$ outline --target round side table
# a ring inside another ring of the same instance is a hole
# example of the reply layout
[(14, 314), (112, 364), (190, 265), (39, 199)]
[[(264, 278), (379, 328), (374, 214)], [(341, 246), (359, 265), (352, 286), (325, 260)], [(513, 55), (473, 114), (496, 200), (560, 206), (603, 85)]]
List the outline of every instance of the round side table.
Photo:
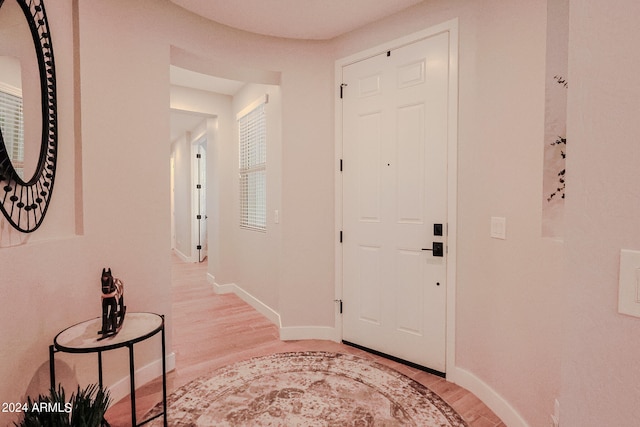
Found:
[[(165, 340), (164, 316), (153, 313), (142, 313), (132, 312), (126, 314), (122, 327), (116, 335), (104, 338), (99, 332), (102, 325), (102, 318), (97, 318), (88, 320), (69, 327), (57, 334), (50, 348), (50, 365), (51, 387), (56, 388), (54, 356), (56, 352), (75, 353), (98, 353), (98, 371), (99, 387), (103, 387), (102, 360), (102, 352), (124, 347), (128, 347), (129, 351), (130, 387), (132, 426), (144, 425), (153, 419), (164, 416), (164, 426), (167, 426), (166, 375)], [(163, 412), (138, 424), (136, 417), (134, 344), (145, 340), (161, 332), (162, 339), (162, 375), (163, 397)]]

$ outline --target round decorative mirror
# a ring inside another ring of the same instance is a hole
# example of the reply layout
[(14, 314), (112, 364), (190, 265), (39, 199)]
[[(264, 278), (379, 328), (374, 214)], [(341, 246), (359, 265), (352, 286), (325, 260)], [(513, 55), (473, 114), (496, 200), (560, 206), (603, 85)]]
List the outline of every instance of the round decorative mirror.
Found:
[[(0, 0), (0, 16), (10, 2), (16, 1), (25, 17), (22, 23), (13, 23), (9, 31), (14, 33), (13, 24), (17, 27), (26, 23), (33, 42), (39, 75), (40, 97), (40, 133), (38, 146), (37, 161), (30, 176), (24, 173), (24, 163), (30, 163), (21, 157), (21, 150), (29, 146), (30, 141), (20, 141), (20, 137), (29, 139), (30, 133), (26, 130), (21, 132), (22, 112), (30, 112), (30, 108), (22, 103), (21, 90), (13, 92), (7, 103), (3, 105), (3, 86), (0, 81), (0, 208), (7, 221), (17, 230), (27, 233), (35, 231), (42, 223), (49, 205), (53, 188), (56, 169), (57, 147), (57, 121), (56, 82), (53, 49), (43, 0)], [(25, 103), (30, 100), (25, 96)]]

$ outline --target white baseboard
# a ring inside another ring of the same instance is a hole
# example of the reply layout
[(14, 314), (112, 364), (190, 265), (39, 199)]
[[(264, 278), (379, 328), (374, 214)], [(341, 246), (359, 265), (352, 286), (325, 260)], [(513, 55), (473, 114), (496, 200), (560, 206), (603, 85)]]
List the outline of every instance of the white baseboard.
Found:
[(176, 255), (184, 262), (190, 263), (195, 262), (196, 262), (192, 257), (188, 256), (176, 248), (173, 249), (173, 250)]
[(281, 340), (286, 341), (307, 339), (328, 340), (336, 342), (341, 342), (341, 337), (335, 327), (313, 326), (304, 326), (282, 327), (281, 325), (279, 333)]
[[(341, 335), (338, 329), (334, 327), (312, 326), (297, 326), (283, 327), (281, 323), (280, 314), (238, 286), (234, 283), (225, 284), (221, 285), (215, 282), (215, 277), (207, 273), (207, 281), (213, 285), (214, 291), (219, 294), (234, 293), (270, 320), (279, 327), (280, 339), (286, 341), (290, 340), (313, 339), (328, 340), (341, 342)], [(447, 380), (467, 389), (480, 399), (484, 403), (509, 427), (529, 427), (528, 423), (521, 416), (509, 403), (486, 383), (474, 374), (460, 367), (454, 367), (447, 371)]]
[(529, 425), (522, 417), (515, 408), (514, 408), (500, 395), (482, 380), (472, 373), (459, 367), (454, 367), (451, 371), (447, 370), (447, 380), (452, 382), (470, 391), (484, 403), (488, 407), (509, 427), (529, 427)]
[(216, 282), (214, 276), (208, 273), (207, 278), (208, 282), (213, 286), (215, 293), (220, 294), (233, 293), (246, 302), (277, 326), (278, 326), (280, 339), (284, 341), (310, 339), (329, 340), (338, 342), (342, 339), (335, 327), (315, 326), (303, 326), (283, 327), (279, 313), (234, 283), (223, 284), (221, 285)]
[(238, 286), (233, 283), (220, 285), (216, 282), (215, 278), (212, 274), (207, 272), (207, 282), (213, 286), (213, 291), (217, 294), (235, 293), (235, 288)]
[[(158, 359), (140, 368), (135, 371), (135, 384), (137, 389), (162, 375), (162, 359)], [(113, 402), (117, 402), (123, 398), (130, 395), (130, 380), (129, 375), (119, 380), (109, 387), (110, 394)], [(166, 370), (169, 372), (175, 369), (175, 353), (166, 354)]]
[(215, 277), (208, 273), (207, 278), (208, 282), (212, 283), (215, 293), (220, 294), (233, 293), (250, 305), (273, 323), (279, 327), (281, 327), (281, 321), (279, 313), (277, 312), (254, 296), (249, 293), (234, 283), (230, 283), (221, 285), (215, 282)]

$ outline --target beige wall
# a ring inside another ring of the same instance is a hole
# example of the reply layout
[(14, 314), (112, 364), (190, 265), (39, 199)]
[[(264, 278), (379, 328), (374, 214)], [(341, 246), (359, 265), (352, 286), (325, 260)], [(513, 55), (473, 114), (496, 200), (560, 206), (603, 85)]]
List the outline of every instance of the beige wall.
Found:
[[(559, 394), (562, 280), (562, 244), (541, 238), (542, 159), (543, 149), (546, 2), (485, 0), (480, 2), (452, 1), (426, 2), (341, 38), (337, 44), (340, 57), (454, 18), (459, 19), (458, 228), (456, 334), (456, 367), (448, 369), (449, 378), (470, 388), (500, 412), (508, 425), (546, 425), (553, 410), (553, 401)], [(489, 237), (491, 216), (507, 217), (507, 240), (497, 240)]]
[(171, 144), (171, 155), (174, 161), (174, 183), (173, 206), (175, 238), (175, 250), (178, 255), (186, 261), (191, 259), (193, 249), (192, 240), (192, 166), (193, 162), (192, 158), (191, 145), (192, 141), (191, 132), (187, 132)]
[(617, 2), (614, 8), (596, 0), (571, 1), (568, 112), (568, 141), (576, 141), (568, 147), (567, 168), (569, 175), (566, 220), (567, 270), (566, 295), (562, 320), (565, 326), (562, 374), (562, 417), (568, 426), (601, 425), (636, 426), (640, 419), (639, 397), (640, 369), (640, 320), (617, 313), (619, 255), (621, 249), (640, 250), (640, 209), (638, 160), (640, 156), (638, 113), (640, 109), (640, 61), (636, 52), (640, 29), (635, 18), (640, 12), (640, 4), (631, 0)]
[[(269, 162), (269, 182), (275, 181), (269, 190), (274, 197), (269, 198), (268, 219), (272, 229), (264, 239), (237, 230), (235, 183), (237, 158), (234, 135), (220, 141), (217, 171), (220, 171), (220, 248), (218, 260), (208, 270), (218, 284), (235, 283), (277, 312), (284, 326), (333, 326), (334, 272), (333, 180), (334, 166), (333, 125), (333, 57), (330, 43), (297, 41), (257, 36), (221, 26), (191, 15), (178, 8), (167, 6), (167, 16), (172, 16), (165, 26), (158, 24), (158, 37), (170, 46), (173, 64), (201, 72), (261, 84), (278, 84), (280, 89), (272, 94), (281, 100), (276, 110), (281, 116), (280, 142), (268, 150), (274, 150)], [(260, 262), (257, 270), (252, 270), (242, 263), (242, 259)], [(280, 212), (280, 225), (272, 223), (275, 208)], [(267, 257), (256, 257), (258, 247), (269, 252)], [(258, 284), (256, 278), (266, 273), (268, 283)], [(218, 125), (228, 127), (222, 119)]]
[[(207, 205), (207, 231), (209, 240), (208, 255), (208, 264), (211, 271), (220, 274), (220, 265), (227, 265), (228, 257), (227, 251), (221, 251), (220, 246), (222, 229), (220, 225), (223, 216), (228, 216), (227, 210), (220, 208), (228, 205), (227, 196), (231, 189), (231, 184), (225, 180), (230, 179), (234, 164), (228, 159), (232, 132), (231, 109), (232, 96), (177, 86), (171, 86), (170, 93), (170, 104), (172, 109), (188, 112), (209, 117), (203, 120), (207, 137)], [(172, 154), (176, 155), (182, 141), (176, 141), (172, 146)], [(188, 165), (189, 170), (180, 171), (183, 175), (180, 179), (186, 179), (190, 174), (191, 165)], [(176, 222), (181, 221), (189, 224), (189, 234), (191, 222), (187, 217), (176, 218)], [(195, 130), (195, 138), (203, 132)], [(187, 256), (191, 256), (194, 251), (189, 249)], [(226, 258), (223, 263), (222, 257)], [(186, 202), (190, 205), (191, 201)]]
[[(148, 1), (124, 1), (96, 2), (79, 0), (79, 46), (72, 45), (72, 3), (47, 3), (59, 74), (59, 108), (61, 142), (58, 185), (46, 223), (55, 233), (37, 235), (53, 237), (66, 230), (60, 239), (2, 249), (2, 298), (21, 310), (1, 312), (3, 325), (22, 325), (15, 328), (2, 327), (0, 400), (10, 402), (48, 387), (47, 348), (56, 332), (68, 325), (99, 314), (98, 272), (107, 264), (126, 282), (126, 305), (132, 311), (153, 311), (168, 314), (170, 346), (170, 274), (169, 149), (169, 65), (176, 49), (185, 49), (207, 59), (225, 58), (224, 65), (268, 83), (281, 83), (283, 123), (296, 123), (283, 129), (282, 145), (289, 147), (290, 165), (281, 169), (282, 191), (290, 200), (282, 205), (282, 233), (291, 239), (281, 253), (276, 292), (256, 291), (279, 309), (282, 320), (293, 325), (328, 325), (333, 319), (333, 223), (327, 219), (333, 217), (332, 62), (328, 45), (262, 38), (226, 28), (193, 16), (166, 2)], [(95, 359), (61, 358), (62, 380), (95, 381)], [(115, 355), (106, 357), (107, 385), (126, 376), (126, 362)], [(229, 167), (227, 150), (221, 143), (212, 159), (222, 169)], [(157, 357), (153, 348), (142, 348), (135, 357), (141, 367)], [(220, 193), (219, 200), (227, 198), (229, 170), (212, 190)], [(301, 186), (314, 197), (313, 203), (297, 206)], [(218, 265), (230, 265), (230, 259), (220, 250)], [(79, 66), (80, 74), (73, 80), (74, 65)], [(74, 129), (82, 145), (75, 146)], [(279, 301), (277, 295), (287, 293), (286, 301)], [(74, 106), (74, 94), (79, 102)]]
[[(173, 111), (179, 111), (179, 114), (193, 114), (192, 128), (184, 130), (184, 134), (177, 136), (171, 143), (170, 151), (173, 164), (173, 204), (174, 238), (173, 242), (175, 252), (182, 260), (190, 262), (197, 262), (199, 254), (196, 247), (198, 243), (198, 228), (195, 224), (194, 218), (197, 214), (197, 202), (194, 197), (196, 163), (195, 158), (195, 146), (204, 139), (205, 149), (214, 149), (219, 136), (217, 127), (218, 115), (226, 119), (229, 114), (231, 97), (195, 89), (177, 86), (170, 86), (170, 104)], [(218, 216), (207, 214), (206, 206), (202, 206), (203, 212), (210, 217), (212, 223), (217, 223), (214, 219)], [(203, 188), (208, 192), (208, 186), (205, 182)], [(203, 247), (207, 246), (204, 241)], [(205, 152), (205, 162), (207, 157)]]
[[(228, 179), (231, 183), (229, 197), (222, 202), (222, 209), (226, 211), (220, 226), (225, 236), (221, 242), (221, 250), (228, 253), (228, 257), (232, 262), (220, 263), (219, 271), (210, 270), (215, 277), (229, 277), (233, 283), (273, 310), (279, 311), (279, 296), (281, 248), (281, 223), (275, 223), (274, 210), (281, 210), (282, 137), (281, 133), (282, 111), (281, 95), (279, 86), (248, 83), (233, 97), (231, 121), (228, 126), (233, 129), (233, 138), (224, 142), (228, 147), (228, 155), (224, 160), (231, 166), (226, 169), (229, 173)], [(239, 222), (238, 138), (237, 114), (258, 99), (264, 100), (267, 94), (269, 99), (265, 107), (267, 152), (266, 182), (267, 188), (267, 223), (265, 232), (240, 229)], [(219, 285), (228, 284), (217, 279)]]
[[(61, 139), (59, 178), (45, 232), (56, 239), (0, 249), (3, 287), (0, 296), (18, 309), (0, 311), (0, 401), (12, 401), (47, 382), (47, 347), (58, 329), (97, 314), (99, 269), (108, 264), (127, 283), (127, 305), (134, 311), (148, 310), (170, 314), (169, 269), (169, 193), (168, 146), (169, 65), (180, 50), (194, 54), (215, 74), (241, 74), (251, 81), (280, 84), (282, 118), (279, 253), (268, 285), (258, 289), (252, 280), (246, 287), (279, 312), (284, 326), (334, 326), (334, 295), (334, 62), (338, 59), (456, 17), (460, 20), (456, 367), (450, 367), (450, 378), (468, 384), (513, 425), (547, 426), (556, 396), (560, 398), (562, 426), (631, 425), (637, 420), (637, 320), (616, 313), (618, 256), (621, 248), (638, 249), (637, 143), (638, 60), (630, 54), (639, 35), (633, 19), (640, 11), (632, 0), (625, 0), (624, 8), (605, 7), (596, 0), (572, 1), (570, 36), (569, 142), (567, 201), (567, 230), (564, 244), (540, 238), (543, 147), (546, 1), (429, 1), (330, 42), (303, 42), (254, 36), (195, 17), (168, 3), (148, 0), (99, 2), (80, 0), (80, 79), (73, 80), (73, 49), (69, 21), (72, 11), (69, 2), (47, 2), (58, 62)], [(228, 242), (231, 214), (221, 203), (232, 198), (232, 150), (223, 142), (233, 139), (232, 131), (219, 122), (221, 135), (208, 159), (222, 173), (210, 190), (220, 213), (219, 242)], [(220, 283), (235, 282), (236, 261), (220, 247), (209, 269)], [(89, 380), (94, 373), (93, 363), (64, 359), (68, 379)], [(490, 216), (507, 217), (507, 240), (489, 238)], [(114, 356), (107, 382), (124, 377), (124, 365)], [(74, 104), (73, 86), (78, 82), (82, 102)], [(153, 348), (142, 351), (142, 360), (153, 360)], [(73, 127), (81, 112), (81, 128)]]
[[(47, 2), (47, 10), (54, 46), (57, 76), (59, 132), (58, 172), (52, 202), (42, 230), (24, 240), (22, 245), (0, 248), (1, 281), (0, 296), (5, 307), (0, 313), (0, 402), (21, 401), (25, 395), (45, 391), (48, 387), (48, 347), (57, 332), (68, 326), (100, 314), (99, 277), (102, 267), (108, 266), (125, 282), (125, 303), (130, 311), (151, 311), (166, 314), (170, 325), (169, 212), (169, 192), (168, 148), (158, 150), (160, 140), (165, 148), (168, 131), (168, 90), (157, 91), (158, 87), (168, 87), (168, 48), (157, 46), (139, 33), (137, 19), (128, 13), (120, 14), (114, 4), (100, 8), (87, 7), (87, 2), (80, 4), (80, 47), (73, 45), (73, 2)], [(75, 382), (97, 382), (95, 356), (57, 355), (58, 379), (70, 386)], [(113, 352), (105, 356), (105, 382), (111, 384), (125, 377), (128, 373), (126, 352)], [(136, 363), (141, 367), (158, 357), (160, 341), (156, 339), (136, 349)], [(0, 424), (6, 425), (12, 416), (1, 413)], [(120, 22), (119, 31), (112, 34), (110, 22)], [(80, 74), (74, 74), (76, 65), (80, 67)]]

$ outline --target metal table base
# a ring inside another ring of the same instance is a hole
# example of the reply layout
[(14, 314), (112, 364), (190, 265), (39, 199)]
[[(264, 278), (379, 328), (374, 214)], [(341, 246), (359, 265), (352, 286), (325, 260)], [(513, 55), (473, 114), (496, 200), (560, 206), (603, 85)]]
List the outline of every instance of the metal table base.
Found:
[[(56, 384), (55, 371), (55, 353), (59, 352), (72, 353), (97, 353), (98, 359), (98, 382), (101, 389), (103, 385), (103, 368), (102, 353), (117, 348), (127, 347), (129, 351), (129, 371), (132, 426), (141, 426), (161, 416), (164, 418), (164, 426), (167, 427), (166, 370), (166, 344), (165, 337), (164, 316), (153, 313), (127, 313), (122, 328), (118, 334), (100, 341), (97, 332), (101, 324), (101, 318), (92, 319), (72, 326), (62, 331), (55, 337), (54, 342), (49, 348), (51, 388), (55, 388)], [(145, 340), (161, 332), (162, 370), (163, 412), (137, 423), (136, 404), (134, 344)]]

